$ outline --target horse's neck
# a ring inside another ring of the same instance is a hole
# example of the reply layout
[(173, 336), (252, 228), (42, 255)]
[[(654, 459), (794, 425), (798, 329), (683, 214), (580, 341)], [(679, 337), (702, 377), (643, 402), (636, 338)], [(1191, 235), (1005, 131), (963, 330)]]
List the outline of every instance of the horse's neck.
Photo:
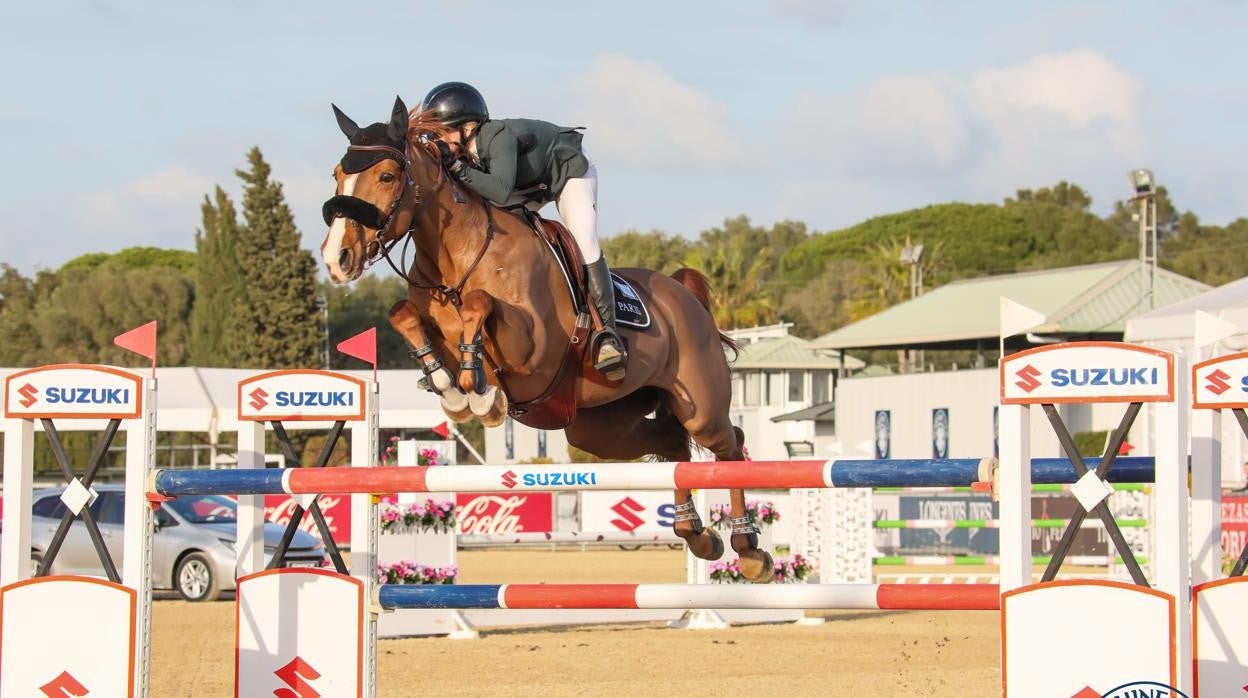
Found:
[(435, 191), (437, 200), (430, 202), (422, 216), (416, 223), (413, 234), (418, 253), (417, 263), (422, 271), (438, 284), (454, 285), (461, 280), (487, 241), (489, 222), (481, 201), (474, 199), (461, 202), (455, 200), (450, 183)]

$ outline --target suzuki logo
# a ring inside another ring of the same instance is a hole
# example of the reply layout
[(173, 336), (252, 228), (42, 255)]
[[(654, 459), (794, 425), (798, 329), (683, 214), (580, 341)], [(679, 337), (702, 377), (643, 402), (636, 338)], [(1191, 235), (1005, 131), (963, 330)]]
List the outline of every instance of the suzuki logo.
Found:
[(637, 513), (644, 511), (645, 507), (630, 497), (626, 497), (611, 507), (611, 510), (620, 516), (620, 519), (612, 519), (610, 523), (621, 530), (630, 532), (635, 530), (645, 523), (644, 519), (637, 516)]
[(517, 483), (516, 475), (513, 471), (509, 470), (501, 476), (501, 481), (503, 485), (510, 489), (515, 487)]
[(273, 673), (290, 687), (275, 690), (273, 695), (277, 698), (320, 698), (321, 694), (312, 688), (306, 681), (319, 679), (321, 675), (304, 660), (297, 656), (290, 662)]
[(1016, 376), (1022, 379), (1015, 384), (1025, 392), (1029, 393), (1042, 384), (1036, 378), (1041, 375), (1040, 371), (1029, 364), (1016, 372)]
[(30, 408), (37, 400), (38, 389), (31, 384), (28, 383), (20, 387), (17, 392), (24, 398), (19, 403), (26, 408)]
[(256, 388), (248, 394), (252, 399), (249, 404), (254, 410), (261, 410), (270, 403), (264, 398), (267, 398), (269, 394), (261, 388)]
[(67, 672), (63, 672), (48, 683), (39, 687), (42, 693), (51, 698), (75, 698), (89, 695), (89, 690)]
[(1231, 376), (1218, 368), (1211, 373), (1206, 376), (1207, 383), (1206, 388), (1216, 395), (1221, 395), (1232, 387), (1227, 381)]

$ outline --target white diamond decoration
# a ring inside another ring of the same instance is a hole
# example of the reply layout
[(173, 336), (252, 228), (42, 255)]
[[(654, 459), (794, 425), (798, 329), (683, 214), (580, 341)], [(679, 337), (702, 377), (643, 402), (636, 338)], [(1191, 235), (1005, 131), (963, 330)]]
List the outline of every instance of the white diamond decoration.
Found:
[(293, 496), (296, 502), (306, 510), (309, 510), (311, 506), (316, 500), (319, 495), (315, 494), (298, 494)]
[(78, 478), (74, 478), (67, 486), (60, 499), (65, 505), (75, 516), (79, 515), (83, 508), (93, 502), (96, 498), (97, 494), (94, 490), (84, 487)]
[(1095, 470), (1090, 470), (1071, 487), (1072, 493), (1084, 509), (1089, 511), (1111, 494), (1113, 490), (1111, 486), (1098, 477)]

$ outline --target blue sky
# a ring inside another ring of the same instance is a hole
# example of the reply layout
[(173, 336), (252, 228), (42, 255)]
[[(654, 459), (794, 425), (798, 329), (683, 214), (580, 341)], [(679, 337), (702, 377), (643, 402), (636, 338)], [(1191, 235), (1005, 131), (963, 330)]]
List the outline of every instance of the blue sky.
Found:
[(743, 212), (762, 224), (794, 218), (821, 232), (906, 208), (947, 201), (998, 202), (1018, 189), (1071, 180), (1089, 189), (1101, 214), (1127, 193), (1126, 170), (1149, 165), (1181, 206), (1218, 225), (1248, 215), (1247, 149), (1248, 2), (1233, 0), (1151, 3), (786, 0), (702, 3), (646, 2), (557, 3), (465, 2), (124, 2), (64, 0), (52, 3), (8, 3), (0, 12), (0, 59), (5, 67), (0, 114), (7, 164), (0, 173), (0, 260), (29, 273), (84, 253), (144, 245), (192, 249), (201, 198), (217, 183), (238, 194), (234, 171), (250, 146), (259, 144), (285, 187), (309, 250), (325, 236), (318, 206), (333, 192), (329, 173), (346, 145), (328, 109), (332, 100), (362, 124), (385, 119), (396, 93), (413, 105), (438, 81), (471, 81), (485, 93), (496, 116), (524, 116), (589, 127), (585, 143), (600, 168), (600, 234), (655, 229), (691, 236)]

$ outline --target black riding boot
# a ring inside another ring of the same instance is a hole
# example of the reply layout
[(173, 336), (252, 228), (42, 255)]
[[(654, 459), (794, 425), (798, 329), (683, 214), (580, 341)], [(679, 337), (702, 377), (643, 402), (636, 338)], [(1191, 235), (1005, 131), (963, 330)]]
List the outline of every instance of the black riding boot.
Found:
[(590, 298), (599, 313), (604, 326), (602, 331), (590, 345), (597, 348), (593, 358), (595, 368), (609, 380), (614, 381), (624, 380), (627, 360), (627, 353), (616, 331), (616, 310), (613, 284), (605, 257), (586, 266), (587, 285)]

